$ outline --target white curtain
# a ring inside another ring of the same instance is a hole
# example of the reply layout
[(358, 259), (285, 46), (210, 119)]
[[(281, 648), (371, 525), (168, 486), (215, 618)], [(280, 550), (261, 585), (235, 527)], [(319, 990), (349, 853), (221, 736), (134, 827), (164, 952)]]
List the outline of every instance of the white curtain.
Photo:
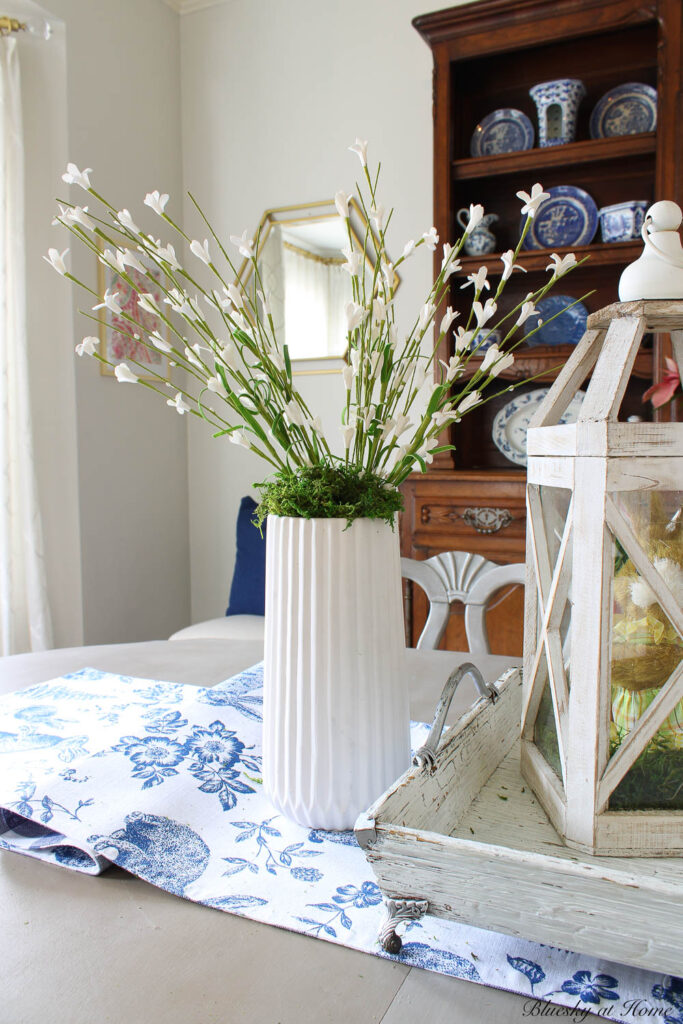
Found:
[(53, 644), (45, 581), (41, 523), (35, 478), (29, 397), (26, 319), (24, 219), (24, 167), (18, 46), (16, 37), (1, 37), (0, 42), (0, 276), (0, 456), (3, 462), (0, 477), (0, 651), (1, 655), (47, 649)]
[(342, 356), (344, 352), (346, 325), (344, 307), (352, 298), (352, 294), (349, 277), (338, 264), (330, 263), (316, 257), (306, 255), (285, 245), (283, 253), (285, 292), (284, 311), (285, 335), (291, 357), (301, 359), (312, 359), (330, 356)]

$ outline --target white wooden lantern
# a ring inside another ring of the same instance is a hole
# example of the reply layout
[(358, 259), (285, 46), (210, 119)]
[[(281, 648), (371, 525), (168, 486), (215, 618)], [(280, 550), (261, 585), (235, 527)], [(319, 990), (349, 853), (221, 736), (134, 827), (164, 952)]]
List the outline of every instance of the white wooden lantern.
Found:
[[(585, 334), (559, 375), (531, 423), (527, 436), (528, 464), (527, 569), (521, 770), (558, 832), (572, 848), (603, 855), (670, 856), (683, 854), (683, 445), (683, 423), (619, 422), (618, 414), (644, 332), (654, 330), (669, 332), (679, 370), (683, 373), (683, 301), (640, 300), (612, 305), (590, 316)], [(560, 418), (592, 369), (592, 375), (576, 424), (559, 425)]]

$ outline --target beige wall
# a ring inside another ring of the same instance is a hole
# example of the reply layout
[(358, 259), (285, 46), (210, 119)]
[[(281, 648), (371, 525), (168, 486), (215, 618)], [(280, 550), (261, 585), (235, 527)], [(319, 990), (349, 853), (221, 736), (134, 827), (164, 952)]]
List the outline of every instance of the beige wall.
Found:
[[(141, 389), (121, 385), (101, 376), (94, 360), (75, 360), (72, 346), (93, 326), (76, 314), (71, 326), (64, 282), (56, 308), (46, 306), (44, 287), (54, 292), (53, 276), (39, 259), (49, 243), (42, 236), (31, 248), (34, 302), (41, 307), (32, 323), (32, 347), (42, 347), (44, 361), (34, 365), (32, 388), (38, 455), (39, 481), (58, 646), (80, 641), (79, 627), (87, 644), (162, 638), (189, 622), (189, 565), (186, 428), (181, 418)], [(93, 183), (109, 197), (137, 211), (146, 192), (157, 187), (172, 194), (177, 209), (181, 203), (179, 41), (179, 16), (160, 0), (47, 0), (50, 16), (62, 20), (66, 47), (66, 89), (61, 116), (68, 118), (67, 143), (56, 144), (47, 168), (34, 163), (31, 174), (40, 177), (40, 225), (55, 207), (53, 197), (69, 195), (60, 178), (66, 157), (81, 167), (94, 167)], [(73, 255), (76, 273), (95, 286), (95, 263), (86, 252)], [(53, 94), (65, 86), (45, 73), (40, 84), (45, 112), (53, 109)], [(55, 61), (57, 39), (44, 44), (45, 61)], [(155, 216), (147, 210), (138, 223), (159, 230)], [(60, 237), (52, 231), (49, 245)]]
[[(264, 208), (330, 198), (338, 188), (350, 189), (360, 168), (356, 157), (345, 150), (359, 136), (369, 140), (372, 159), (383, 163), (383, 192), (387, 203), (396, 206), (389, 247), (398, 254), (407, 238), (416, 238), (432, 224), (431, 53), (411, 25), (411, 18), (431, 8), (424, 0), (286, 0), (232, 0), (181, 18), (183, 181), (201, 200), (222, 235), (255, 228)], [(234, 446), (214, 440), (199, 426), (189, 425), (190, 522), (192, 573), (192, 617), (194, 621), (220, 614), (225, 605), (234, 556), (235, 516), (240, 497), (267, 474), (267, 466)], [(430, 285), (430, 255), (422, 251), (408, 267), (397, 301), (399, 317), (414, 316)], [(309, 376), (302, 388), (308, 401), (334, 426), (338, 421), (340, 377)]]

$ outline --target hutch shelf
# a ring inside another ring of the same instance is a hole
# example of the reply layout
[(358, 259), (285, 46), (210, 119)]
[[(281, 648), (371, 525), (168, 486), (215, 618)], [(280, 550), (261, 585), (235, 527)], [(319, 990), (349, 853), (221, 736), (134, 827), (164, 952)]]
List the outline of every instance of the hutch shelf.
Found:
[[(520, 224), (518, 192), (539, 180), (544, 186), (575, 185), (590, 193), (598, 207), (629, 200), (681, 199), (681, 141), (675, 130), (679, 121), (683, 9), (679, 0), (481, 0), (416, 18), (413, 23), (433, 52), (434, 178), (435, 225), (442, 241), (458, 237), (457, 210), (477, 202), (500, 217), (494, 228), (500, 252), (462, 259), (461, 271), (451, 279), (450, 305), (458, 309), (470, 293), (460, 289), (466, 277), (485, 263), (494, 282), (501, 271), (500, 253), (516, 245)], [(414, 474), (404, 485), (406, 509), (402, 521), (402, 554), (421, 559), (448, 549), (469, 549), (501, 563), (525, 560), (525, 470), (508, 461), (491, 440), (494, 417), (512, 397), (505, 390), (513, 380), (536, 378), (520, 390), (533, 390), (551, 383), (572, 351), (572, 345), (519, 347), (514, 365), (502, 376), (499, 395), (451, 429), (456, 451), (436, 456), (427, 475)], [(470, 140), (476, 125), (491, 111), (504, 107), (520, 109), (537, 125), (536, 107), (528, 92), (536, 83), (563, 77), (581, 78), (587, 92), (580, 107), (575, 142), (499, 155), (471, 157)], [(591, 245), (564, 250), (589, 259), (554, 290), (582, 300), (590, 313), (616, 301), (619, 273), (642, 252), (641, 242), (603, 244), (599, 229)], [(609, 89), (626, 82), (642, 82), (658, 89), (657, 131), (597, 140), (590, 137), (589, 120), (594, 106)], [(490, 608), (487, 627), (495, 653), (522, 655), (523, 598), (519, 587), (501, 593)], [(653, 334), (642, 347), (620, 414), (651, 418), (651, 407), (641, 402), (643, 392), (660, 374), (671, 345), (667, 335)], [(515, 273), (508, 283), (498, 311), (504, 313), (547, 278), (550, 250), (528, 250), (519, 256), (526, 273)], [(417, 587), (409, 599), (411, 641), (415, 643), (426, 618), (426, 602)], [(454, 609), (442, 646), (452, 649), (466, 649), (463, 616)], [(675, 402), (658, 412), (658, 419), (676, 419)], [(445, 346), (439, 357), (446, 359), (453, 353)], [(441, 267), (438, 248), (434, 266)]]

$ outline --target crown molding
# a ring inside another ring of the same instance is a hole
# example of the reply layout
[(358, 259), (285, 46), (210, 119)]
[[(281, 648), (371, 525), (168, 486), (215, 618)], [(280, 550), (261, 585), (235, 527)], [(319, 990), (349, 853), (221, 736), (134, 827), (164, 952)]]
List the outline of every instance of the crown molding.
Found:
[(203, 9), (219, 5), (228, 1), (226, 0), (163, 0), (168, 6), (181, 15), (192, 13)]

